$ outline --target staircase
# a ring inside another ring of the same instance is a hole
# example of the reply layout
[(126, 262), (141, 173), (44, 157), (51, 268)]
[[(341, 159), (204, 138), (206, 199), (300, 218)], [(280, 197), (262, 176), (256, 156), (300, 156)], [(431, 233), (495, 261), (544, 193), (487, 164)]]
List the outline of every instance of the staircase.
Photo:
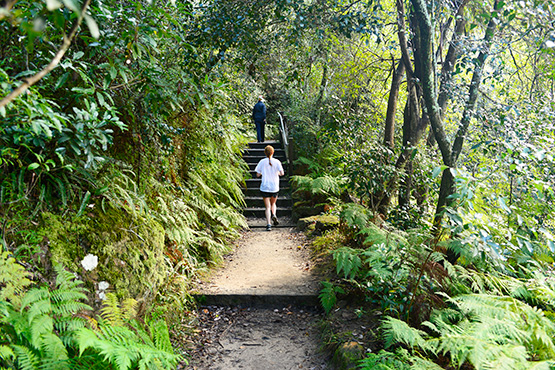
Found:
[(266, 141), (262, 143), (250, 142), (248, 148), (243, 151), (243, 158), (249, 167), (251, 178), (246, 180), (246, 186), (243, 190), (245, 194), (246, 207), (244, 209), (244, 214), (248, 220), (249, 228), (266, 227), (264, 202), (259, 192), (261, 183), (261, 179), (256, 177), (255, 167), (261, 159), (265, 158), (264, 149), (267, 145), (271, 145), (275, 150), (273, 157), (281, 161), (285, 171), (285, 176), (280, 177), (280, 191), (278, 197), (276, 215), (281, 223), (276, 227), (291, 227), (290, 223), (292, 210), (292, 202), (290, 193), (289, 176), (287, 172), (287, 160), (284, 149), (279, 141)]

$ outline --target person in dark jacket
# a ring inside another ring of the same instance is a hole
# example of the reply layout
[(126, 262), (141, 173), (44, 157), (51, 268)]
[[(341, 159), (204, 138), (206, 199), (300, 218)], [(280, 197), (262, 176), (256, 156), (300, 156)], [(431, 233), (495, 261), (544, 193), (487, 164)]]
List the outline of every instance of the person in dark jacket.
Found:
[(256, 126), (257, 134), (257, 142), (265, 142), (264, 135), (264, 127), (266, 123), (266, 108), (263, 97), (260, 95), (258, 101), (255, 106), (254, 105), (252, 116)]

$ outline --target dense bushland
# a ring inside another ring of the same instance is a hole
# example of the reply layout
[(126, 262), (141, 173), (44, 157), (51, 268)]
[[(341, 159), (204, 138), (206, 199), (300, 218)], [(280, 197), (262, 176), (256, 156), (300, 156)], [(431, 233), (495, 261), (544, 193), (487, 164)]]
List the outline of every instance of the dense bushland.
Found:
[[(0, 137), (0, 214), (2, 218), (2, 266), (16, 266), (2, 274), (1, 365), (16, 368), (97, 366), (101, 368), (170, 368), (178, 362), (167, 339), (168, 331), (162, 316), (178, 324), (180, 311), (187, 303), (188, 282), (219, 260), (243, 224), (241, 184), (247, 172), (239, 153), (248, 140), (250, 102), (259, 94), (254, 85), (236, 83), (241, 75), (223, 66), (209, 64), (210, 53), (191, 32), (202, 19), (191, 14), (191, 4), (151, 4), (142, 1), (124, 3), (24, 2), (3, 2), (0, 18), (0, 95), (2, 99)], [(9, 95), (27, 76), (35, 76), (51, 59), (72, 25), (78, 24), (77, 14), (85, 14), (85, 21), (58, 66), (23, 93), (5, 104)], [(42, 286), (61, 279), (72, 286), (59, 264), (77, 274), (85, 286), (63, 299), (57, 291), (47, 292)], [(46, 324), (59, 319), (57, 308), (45, 309), (44, 299), (69, 306), (60, 308), (67, 319), (90, 316), (76, 325)], [(24, 266), (36, 287), (19, 282), (18, 265)], [(94, 321), (92, 310), (101, 312), (102, 321)], [(119, 300), (125, 300), (120, 317)], [(19, 321), (29, 322), (22, 328)]]
[[(431, 9), (419, 0), (385, 5), (374, 14), (392, 28), (372, 37), (355, 37), (344, 43), (330, 44), (325, 62), (317, 63), (318, 77), (305, 81), (304, 92), (311, 92), (308, 98), (292, 94), (289, 116), (298, 156), (297, 206), (323, 204), (341, 219), (341, 228), (316, 239), (319, 250), (327, 248), (335, 263), (337, 278), (325, 284), (321, 296), (326, 311), (333, 309), (338, 296), (356, 296), (363, 312), (380, 312), (382, 323), (382, 347), (387, 350), (369, 356), (360, 366), (365, 369), (390, 368), (549, 368), (553, 366), (551, 331), (553, 327), (552, 270), (554, 251), (553, 101), (552, 78), (545, 67), (553, 64), (553, 29), (537, 27), (524, 13), (553, 14), (552, 5), (545, 2), (519, 4), (463, 2), (456, 7), (444, 2)], [(367, 65), (367, 69), (345, 76), (345, 69)], [(335, 80), (329, 76), (344, 76)]]

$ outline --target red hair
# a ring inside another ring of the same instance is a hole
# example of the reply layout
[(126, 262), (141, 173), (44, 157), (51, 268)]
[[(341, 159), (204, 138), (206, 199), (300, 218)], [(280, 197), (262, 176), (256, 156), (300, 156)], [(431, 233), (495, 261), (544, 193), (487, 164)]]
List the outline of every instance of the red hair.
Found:
[(265, 147), (264, 152), (267, 157), (268, 157), (270, 166), (272, 166), (271, 161), (271, 156), (273, 156), (274, 152), (274, 148), (271, 146), (269, 145)]

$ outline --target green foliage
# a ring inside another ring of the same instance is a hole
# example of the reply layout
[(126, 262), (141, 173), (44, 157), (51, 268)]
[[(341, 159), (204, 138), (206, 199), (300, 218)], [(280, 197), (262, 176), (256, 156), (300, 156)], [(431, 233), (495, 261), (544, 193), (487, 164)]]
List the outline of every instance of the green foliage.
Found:
[[(152, 369), (164, 369), (173, 368), (181, 358), (173, 353), (167, 326), (163, 319), (149, 319), (146, 327), (136, 318), (135, 307), (137, 302), (133, 300), (125, 300), (121, 306), (113, 294), (107, 294), (107, 302), (101, 312), (102, 319), (98, 322), (90, 317), (89, 322), (96, 330), (86, 329), (86, 313), (92, 308), (82, 302), (87, 298), (81, 281), (75, 279), (74, 275), (59, 265), (55, 265), (57, 275), (54, 290), (44, 287), (31, 289), (21, 294), (21, 302), (4, 300), (0, 301), (0, 366), (23, 370), (44, 369), (79, 369), (83, 368), (104, 369), (110, 368), (119, 369), (137, 368)], [(14, 280), (19, 277), (14, 275), (9, 277)], [(8, 281), (12, 286), (15, 281)]]
[(545, 316), (542, 310), (511, 297), (483, 294), (460, 295), (448, 301), (455, 306), (434, 312), (429, 321), (422, 324), (431, 334), (412, 328), (404, 322), (393, 318), (387, 318), (383, 325), (385, 344), (389, 346), (401, 343), (414, 350), (413, 354), (441, 354), (450, 356), (452, 364), (459, 367), (466, 363), (470, 363), (477, 369), (497, 368), (502, 369), (539, 368), (549, 369), (553, 364), (554, 352), (553, 332), (555, 328), (554, 322)]
[(81, 302), (86, 296), (79, 280), (75, 280), (74, 275), (64, 269), (59, 265), (55, 266), (57, 274), (55, 289), (51, 290), (45, 287), (31, 289), (22, 296), (20, 305), (15, 302), (1, 301), (0, 320), (1, 333), (0, 342), (6, 357), (2, 357), (5, 365), (21, 369), (70, 369), (70, 353), (68, 349), (75, 345), (75, 331), (85, 325), (85, 320), (75, 315), (91, 308), (87, 305)]
[(372, 353), (370, 354), (364, 359), (359, 363), (359, 370), (409, 370), (412, 368), (401, 359), (393, 353), (382, 350), (376, 354)]
[[(45, 205), (50, 208), (67, 205), (81, 194), (80, 190), (90, 186), (84, 179), (90, 179), (89, 171), (106, 160), (105, 151), (112, 142), (113, 128), (124, 129), (125, 125), (119, 119), (113, 109), (105, 109), (88, 100), (84, 99), (84, 109), (73, 107), (73, 114), (59, 112), (60, 107), (52, 101), (44, 97), (37, 90), (32, 90), (24, 97), (19, 97), (4, 110), (3, 124), (0, 130), (0, 145), (3, 149), (0, 155), (0, 167), (2, 174), (0, 181), (3, 196), (0, 201), (4, 204), (18, 200), (24, 200)], [(0, 69), (0, 95), (8, 91), (11, 83), (6, 73)]]
[(169, 338), (168, 328), (164, 319), (150, 319), (145, 326), (135, 318), (134, 307), (137, 301), (127, 300), (120, 305), (115, 295), (108, 292), (106, 302), (101, 312), (101, 318), (98, 322), (94, 321), (93, 329), (82, 327), (76, 333), (80, 355), (94, 353), (119, 370), (124, 370), (136, 368), (145, 369), (163, 369), (174, 368), (182, 358), (174, 353)]
[(342, 294), (346, 292), (339, 286), (334, 286), (332, 282), (323, 281), (322, 283), (323, 287), (319, 295), (320, 301), (326, 313), (331, 312), (337, 301), (337, 293)]
[(345, 173), (349, 180), (348, 185), (350, 190), (366, 205), (373, 211), (377, 211), (381, 198), (386, 192), (387, 183), (391, 180), (398, 170), (395, 168), (391, 151), (380, 145), (377, 145), (371, 148), (365, 148), (364, 150), (357, 148), (352, 151), (345, 153), (343, 160), (346, 165)]
[(345, 222), (348, 227), (355, 229), (360, 230), (367, 226), (370, 219), (369, 213), (367, 209), (363, 206), (359, 204), (353, 203), (349, 203), (344, 206), (340, 212), (340, 216), (341, 220)]
[(10, 257), (9, 253), (1, 251), (0, 256), (0, 301), (12, 302), (16, 306), (20, 305), (21, 294), (25, 291), (26, 287), (30, 285), (29, 274), (13, 257)]
[(337, 177), (333, 177), (328, 175), (323, 176), (314, 178), (307, 176), (292, 176), (291, 179), (295, 184), (297, 190), (301, 191), (305, 191), (315, 195), (319, 194), (323, 194), (329, 197), (339, 197), (342, 192), (344, 188), (345, 180), (341, 178)]

